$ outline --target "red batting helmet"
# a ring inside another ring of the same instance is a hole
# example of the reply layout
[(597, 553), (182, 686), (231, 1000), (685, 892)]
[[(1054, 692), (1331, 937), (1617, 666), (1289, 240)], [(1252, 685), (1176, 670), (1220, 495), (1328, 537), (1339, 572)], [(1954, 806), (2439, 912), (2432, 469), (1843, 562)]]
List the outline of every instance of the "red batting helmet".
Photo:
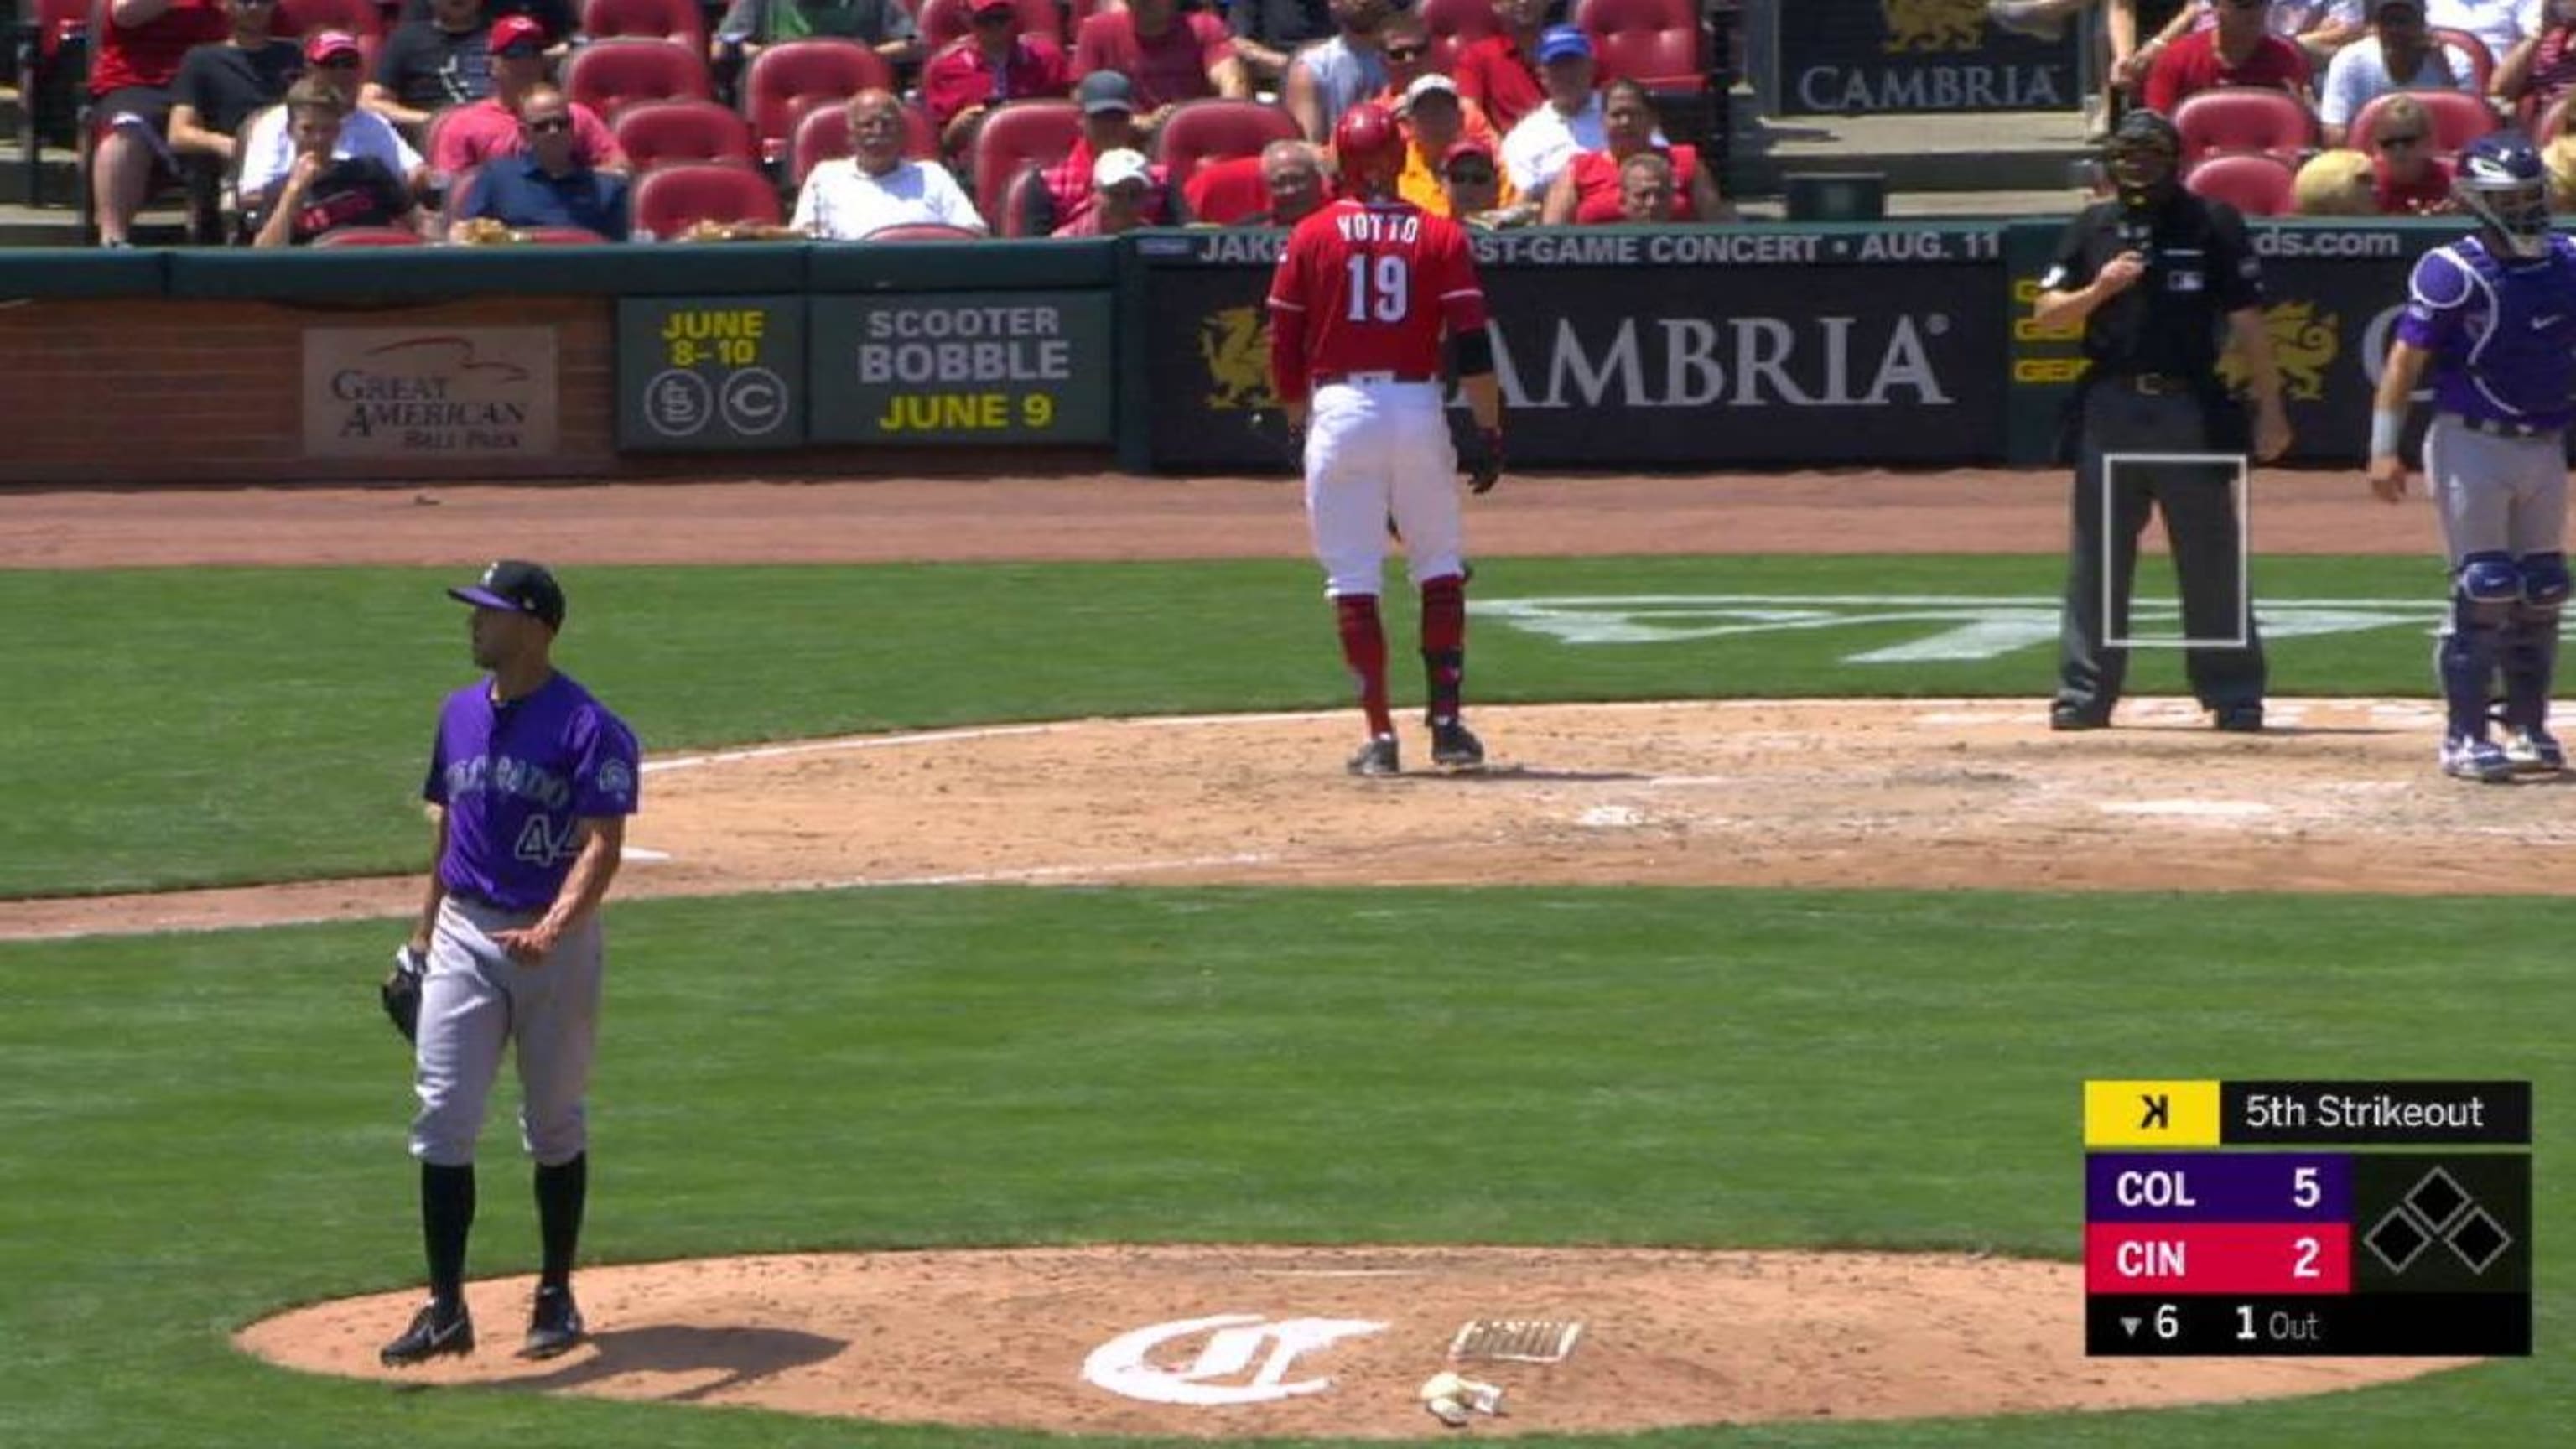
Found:
[(1333, 150), (1345, 189), (1354, 192), (1391, 188), (1403, 166), (1405, 140), (1395, 119), (1386, 108), (1371, 101), (1354, 107), (1343, 114), (1334, 129)]

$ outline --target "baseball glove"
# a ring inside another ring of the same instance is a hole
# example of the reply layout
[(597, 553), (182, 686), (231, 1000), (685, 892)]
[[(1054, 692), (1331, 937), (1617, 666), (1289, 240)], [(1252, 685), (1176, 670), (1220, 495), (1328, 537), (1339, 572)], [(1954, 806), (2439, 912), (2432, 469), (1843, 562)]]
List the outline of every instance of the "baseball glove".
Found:
[(394, 952), (394, 966), (380, 985), (380, 1000), (383, 1008), (394, 1027), (406, 1041), (416, 1041), (417, 1025), (422, 996), (422, 983), (427, 964), (426, 954), (405, 943)]
[(1479, 430), (1478, 444), (1461, 462), (1461, 470), (1468, 481), (1471, 492), (1478, 495), (1486, 494), (1497, 484), (1505, 466), (1504, 443), (1499, 428)]

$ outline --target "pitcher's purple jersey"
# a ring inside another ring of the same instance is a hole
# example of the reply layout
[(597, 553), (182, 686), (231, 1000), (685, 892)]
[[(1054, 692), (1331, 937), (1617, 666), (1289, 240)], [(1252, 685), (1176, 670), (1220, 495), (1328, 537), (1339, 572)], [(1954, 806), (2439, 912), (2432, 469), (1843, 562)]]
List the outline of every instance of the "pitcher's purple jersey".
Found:
[(2553, 234), (2547, 257), (2525, 262), (2496, 258), (2478, 237), (2467, 238), (2424, 254), (2410, 278), (2410, 300), (2395, 328), (2398, 338), (2433, 353), (2431, 374), (2436, 410), (2546, 430), (2565, 426), (2571, 416), (2571, 390), (2576, 390), (2576, 242)]
[(448, 840), (438, 871), (448, 889), (512, 910), (540, 911), (552, 903), (578, 853), (578, 819), (630, 815), (638, 808), (639, 749), (631, 729), (571, 677), (558, 672), (534, 693), (505, 705), (494, 705), (488, 678), (458, 690), (444, 701), (423, 795), (446, 810)]

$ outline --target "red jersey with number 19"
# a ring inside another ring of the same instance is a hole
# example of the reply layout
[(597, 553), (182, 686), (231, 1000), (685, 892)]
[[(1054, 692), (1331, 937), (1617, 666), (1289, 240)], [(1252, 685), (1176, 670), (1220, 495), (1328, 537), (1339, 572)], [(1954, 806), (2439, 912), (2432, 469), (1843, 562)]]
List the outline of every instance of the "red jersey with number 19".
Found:
[(1443, 332), (1471, 332), (1486, 326), (1485, 302), (1464, 228), (1448, 218), (1429, 215), (1407, 202), (1343, 199), (1325, 207), (1296, 226), (1277, 267), (1268, 300), (1272, 323), (1270, 360), (1273, 388), (1284, 402), (1305, 399), (1317, 379), (1339, 374), (1384, 372), (1405, 380), (1435, 380), (1443, 377)]

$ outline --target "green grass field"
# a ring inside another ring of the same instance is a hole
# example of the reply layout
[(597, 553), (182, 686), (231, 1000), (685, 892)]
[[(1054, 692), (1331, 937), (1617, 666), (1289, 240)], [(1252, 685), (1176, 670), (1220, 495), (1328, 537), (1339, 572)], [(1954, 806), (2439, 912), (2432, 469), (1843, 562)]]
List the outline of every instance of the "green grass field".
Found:
[[(2079, 1081), (2090, 1075), (2533, 1078), (2545, 1141), (2576, 1080), (2561, 908), (2551, 901), (1594, 889), (1380, 892), (989, 888), (618, 904), (587, 1257), (604, 1261), (804, 1248), (1142, 1240), (1964, 1246), (2073, 1259), (2081, 1241)], [(1044, 1441), (486, 1391), (412, 1392), (284, 1373), (235, 1355), (227, 1334), (279, 1306), (417, 1281), (407, 1068), (371, 1000), (387, 928), (353, 925), (0, 946), (0, 1423), (0, 1443), (67, 1449), (233, 1445), (924, 1446)], [(444, 574), (364, 572), (0, 574), (0, 607), (46, 624), (0, 662), (0, 755), (14, 770), (0, 836), (0, 895), (416, 867), (415, 779), (437, 693), (467, 677), (460, 610), (436, 596)], [(974, 719), (1326, 705), (1341, 688), (1326, 615), (1302, 566), (567, 571), (575, 615), (563, 657), (662, 748)], [(2568, 1182), (2541, 1153), (2538, 1357), (2352, 1394), (2183, 1412), (1666, 1433), (1649, 1444), (1944, 1446), (2544, 1445), (2576, 1415)], [(1903, 667), (1841, 662), (1920, 628), (1858, 627), (1586, 650), (1492, 626), (1478, 633), (1479, 695), (1513, 699), (1789, 694), (2042, 694), (2048, 652)], [(1482, 593), (2049, 594), (2048, 559), (1492, 561)], [(2423, 693), (2421, 631), (2395, 627), (2285, 642), (2274, 653), (2280, 693)], [(535, 1234), (505, 1112), (496, 1112), (474, 1270), (531, 1269)], [(2402, 599), (2430, 592), (2411, 561), (2267, 560), (2266, 595)], [(2174, 687), (2160, 659), (2138, 687)]]

